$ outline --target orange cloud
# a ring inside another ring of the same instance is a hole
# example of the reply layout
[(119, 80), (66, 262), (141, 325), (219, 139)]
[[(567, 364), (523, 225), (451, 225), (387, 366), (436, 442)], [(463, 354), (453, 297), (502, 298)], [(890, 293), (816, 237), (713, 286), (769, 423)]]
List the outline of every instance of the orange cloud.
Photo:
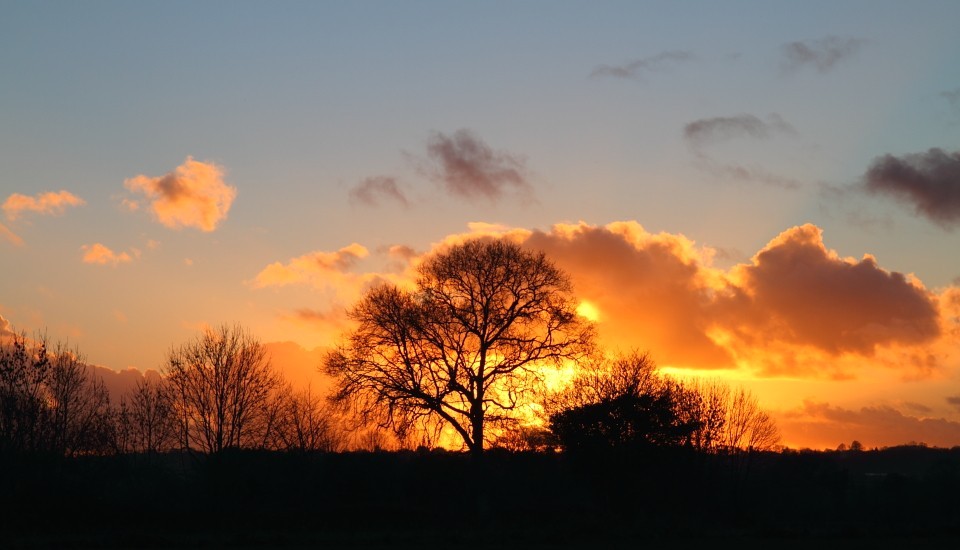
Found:
[[(228, 185), (223, 180), (224, 170), (216, 164), (196, 161), (191, 157), (187, 157), (186, 161), (172, 172), (160, 177), (152, 177), (141, 175), (125, 180), (124, 185), (129, 191), (143, 193), (150, 201), (150, 208), (160, 223), (169, 228), (192, 227), (208, 232), (215, 230), (218, 224), (225, 219), (236, 194), (236, 188)], [(123, 202), (132, 210), (136, 202), (127, 200)]]
[(83, 245), (80, 249), (84, 251), (82, 261), (89, 264), (110, 265), (115, 267), (120, 264), (132, 262), (134, 258), (139, 256), (140, 252), (136, 249), (132, 249), (133, 255), (126, 252), (117, 253), (100, 243), (95, 243), (91, 245)]
[(879, 346), (929, 344), (940, 336), (939, 313), (936, 297), (912, 277), (880, 268), (875, 259), (868, 255), (859, 261), (841, 257), (824, 246), (820, 229), (808, 224), (784, 231), (753, 258), (751, 263), (737, 266), (731, 270), (725, 291), (719, 295), (714, 307), (718, 328), (734, 339), (742, 349), (758, 348), (765, 349), (776, 343), (812, 347), (830, 356), (849, 354), (871, 357)]
[(65, 190), (57, 192), (45, 192), (33, 197), (15, 193), (11, 194), (5, 201), (2, 206), (8, 220), (15, 221), (23, 212), (33, 212), (44, 215), (61, 215), (69, 206), (79, 206), (85, 204), (84, 200)]
[(711, 266), (716, 250), (699, 246), (682, 235), (648, 232), (637, 222), (615, 222), (602, 227), (582, 223), (556, 225), (547, 232), (473, 223), (467, 233), (448, 236), (432, 248), (431, 254), (458, 242), (476, 238), (506, 238), (544, 252), (571, 277), (578, 298), (592, 304), (600, 335), (607, 348), (651, 350), (663, 366), (694, 369), (744, 369), (763, 376), (795, 376), (821, 378), (852, 378), (869, 364), (897, 369), (905, 379), (930, 376), (955, 350), (945, 342), (938, 296), (925, 289), (914, 277), (884, 270), (871, 255), (859, 260), (843, 258), (825, 247), (820, 230), (811, 224), (790, 229), (778, 236), (748, 262), (724, 271)]
[(335, 252), (312, 252), (292, 259), (286, 264), (276, 262), (265, 267), (255, 278), (252, 284), (255, 288), (313, 282), (321, 282), (330, 279), (332, 275), (346, 271), (369, 254), (369, 250), (357, 243), (353, 243)]

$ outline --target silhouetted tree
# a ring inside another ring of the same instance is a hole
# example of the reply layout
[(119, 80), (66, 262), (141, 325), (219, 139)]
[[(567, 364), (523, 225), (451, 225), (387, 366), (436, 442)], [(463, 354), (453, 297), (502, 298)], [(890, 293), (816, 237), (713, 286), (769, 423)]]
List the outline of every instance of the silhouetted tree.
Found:
[(690, 436), (699, 426), (699, 419), (693, 417), (685, 419), (678, 412), (687, 392), (683, 386), (658, 374), (654, 362), (648, 354), (633, 353), (608, 362), (601, 362), (579, 372), (564, 391), (555, 397), (549, 420), (550, 429), (567, 449), (614, 447), (679, 446), (690, 441)]
[(48, 390), (51, 450), (62, 455), (72, 455), (90, 453), (101, 454), (112, 449), (114, 433), (114, 412), (110, 404), (109, 394), (102, 379), (97, 377), (93, 368), (85, 363), (78, 351), (69, 349), (58, 343), (52, 356), (47, 385)]
[(7, 339), (0, 339), (0, 449), (17, 452), (40, 450), (45, 438), (45, 433), (49, 412), (47, 405), (47, 386), (51, 365), (47, 350), (46, 335), (29, 339), (22, 333), (15, 333)]
[(731, 394), (727, 404), (726, 420), (724, 424), (724, 430), (723, 447), (728, 450), (754, 450), (761, 451), (772, 450), (780, 443), (780, 435), (777, 427), (770, 415), (761, 409), (755, 397), (747, 390), (740, 388)]
[(193, 341), (170, 351), (165, 368), (165, 374), (171, 390), (172, 402), (179, 425), (180, 442), (184, 447), (214, 453), (233, 447), (261, 447), (269, 430), (269, 412), (270, 397), (281, 385), (281, 378), (272, 368), (265, 347), (248, 332), (238, 325), (232, 327), (224, 325), (216, 329), (208, 329)]
[(453, 246), (421, 263), (415, 291), (408, 291), (386, 283), (369, 290), (350, 313), (357, 326), (342, 345), (325, 359), (325, 371), (338, 381), (334, 401), (352, 407), (364, 420), (392, 429), (401, 437), (420, 421), (427, 420), (452, 427), (472, 454), (483, 453), (486, 424), (508, 418), (540, 378), (542, 365), (578, 358), (591, 347), (593, 328), (577, 316), (568, 278), (542, 254), (525, 250), (518, 245), (503, 241), (475, 240)]
[(174, 394), (171, 387), (164, 378), (155, 379), (145, 378), (138, 382), (132, 393), (121, 404), (118, 423), (118, 431), (123, 433), (125, 440), (124, 449), (141, 453), (156, 453), (168, 450), (176, 446), (177, 440), (177, 418), (174, 406)]
[(335, 414), (320, 395), (314, 393), (310, 387), (296, 391), (287, 385), (280, 394), (277, 422), (272, 432), (274, 443), (272, 447), (285, 450), (306, 451), (322, 451), (331, 452), (343, 450), (345, 446), (345, 435), (337, 424)]
[(28, 339), (24, 333), (19, 333), (0, 341), (0, 449), (21, 452), (45, 451), (63, 455), (70, 455), (108, 452), (113, 446), (113, 411), (110, 406), (109, 396), (102, 380), (96, 377), (93, 368), (86, 364), (77, 350), (71, 350), (59, 342), (51, 349), (44, 334)]

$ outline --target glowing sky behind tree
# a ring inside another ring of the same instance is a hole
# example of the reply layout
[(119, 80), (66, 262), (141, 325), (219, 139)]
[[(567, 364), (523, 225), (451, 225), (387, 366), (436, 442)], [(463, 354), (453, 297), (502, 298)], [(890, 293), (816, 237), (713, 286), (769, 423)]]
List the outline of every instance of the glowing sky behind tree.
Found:
[(333, 344), (345, 327), (345, 311), (370, 284), (385, 280), (404, 284), (419, 256), (447, 243), (480, 234), (509, 238), (546, 251), (570, 276), (610, 349), (648, 349), (669, 372), (715, 376), (748, 386), (776, 415), (788, 445), (823, 447), (858, 439), (871, 446), (920, 441), (943, 446), (960, 445), (960, 44), (957, 2), (482, 2), (0, 2), (0, 259), (1, 329), (40, 330), (78, 346), (92, 362), (114, 370), (158, 368), (171, 345), (186, 341), (202, 326), (238, 321), (274, 346), (276, 360), (298, 380), (309, 380), (320, 347)]

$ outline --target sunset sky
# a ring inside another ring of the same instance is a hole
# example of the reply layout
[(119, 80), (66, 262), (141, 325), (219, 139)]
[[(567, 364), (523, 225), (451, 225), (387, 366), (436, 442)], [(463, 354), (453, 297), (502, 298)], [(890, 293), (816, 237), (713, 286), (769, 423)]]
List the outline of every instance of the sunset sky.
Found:
[(825, 448), (858, 439), (869, 447), (920, 441), (939, 446), (960, 445), (960, 20), (960, 1), (657, 2), (391, 2), (67, 2), (0, 0), (0, 331), (42, 332), (79, 348), (90, 362), (116, 371), (159, 369), (169, 348), (187, 341), (205, 326), (239, 322), (273, 347), (275, 361), (300, 383), (313, 378), (319, 356), (347, 328), (345, 312), (371, 283), (406, 280), (418, 256), (475, 234), (499, 235), (544, 251), (568, 273), (610, 350), (648, 350), (670, 373), (716, 377), (750, 388), (776, 417), (787, 446)]

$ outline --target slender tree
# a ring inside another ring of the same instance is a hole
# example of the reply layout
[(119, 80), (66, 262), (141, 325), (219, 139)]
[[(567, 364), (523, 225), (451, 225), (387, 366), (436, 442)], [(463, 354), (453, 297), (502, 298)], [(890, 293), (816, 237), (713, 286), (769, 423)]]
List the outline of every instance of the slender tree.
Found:
[(281, 379), (273, 369), (264, 346), (242, 327), (224, 325), (216, 329), (209, 329), (194, 340), (170, 351), (165, 369), (182, 443), (185, 447), (216, 454), (226, 448), (262, 446), (269, 423), (269, 398), (281, 386)]
[(425, 420), (451, 427), (472, 453), (481, 455), (488, 434), (484, 431), (488, 424), (510, 417), (540, 379), (543, 366), (580, 358), (590, 349), (593, 339), (593, 327), (577, 316), (568, 278), (542, 254), (502, 240), (473, 240), (452, 247), (427, 259), (419, 267), (415, 290), (409, 291), (385, 283), (370, 290), (350, 312), (357, 327), (340, 347), (325, 358), (325, 371), (337, 380), (334, 402), (351, 406), (363, 419), (394, 430), (402, 438), (412, 427)]

